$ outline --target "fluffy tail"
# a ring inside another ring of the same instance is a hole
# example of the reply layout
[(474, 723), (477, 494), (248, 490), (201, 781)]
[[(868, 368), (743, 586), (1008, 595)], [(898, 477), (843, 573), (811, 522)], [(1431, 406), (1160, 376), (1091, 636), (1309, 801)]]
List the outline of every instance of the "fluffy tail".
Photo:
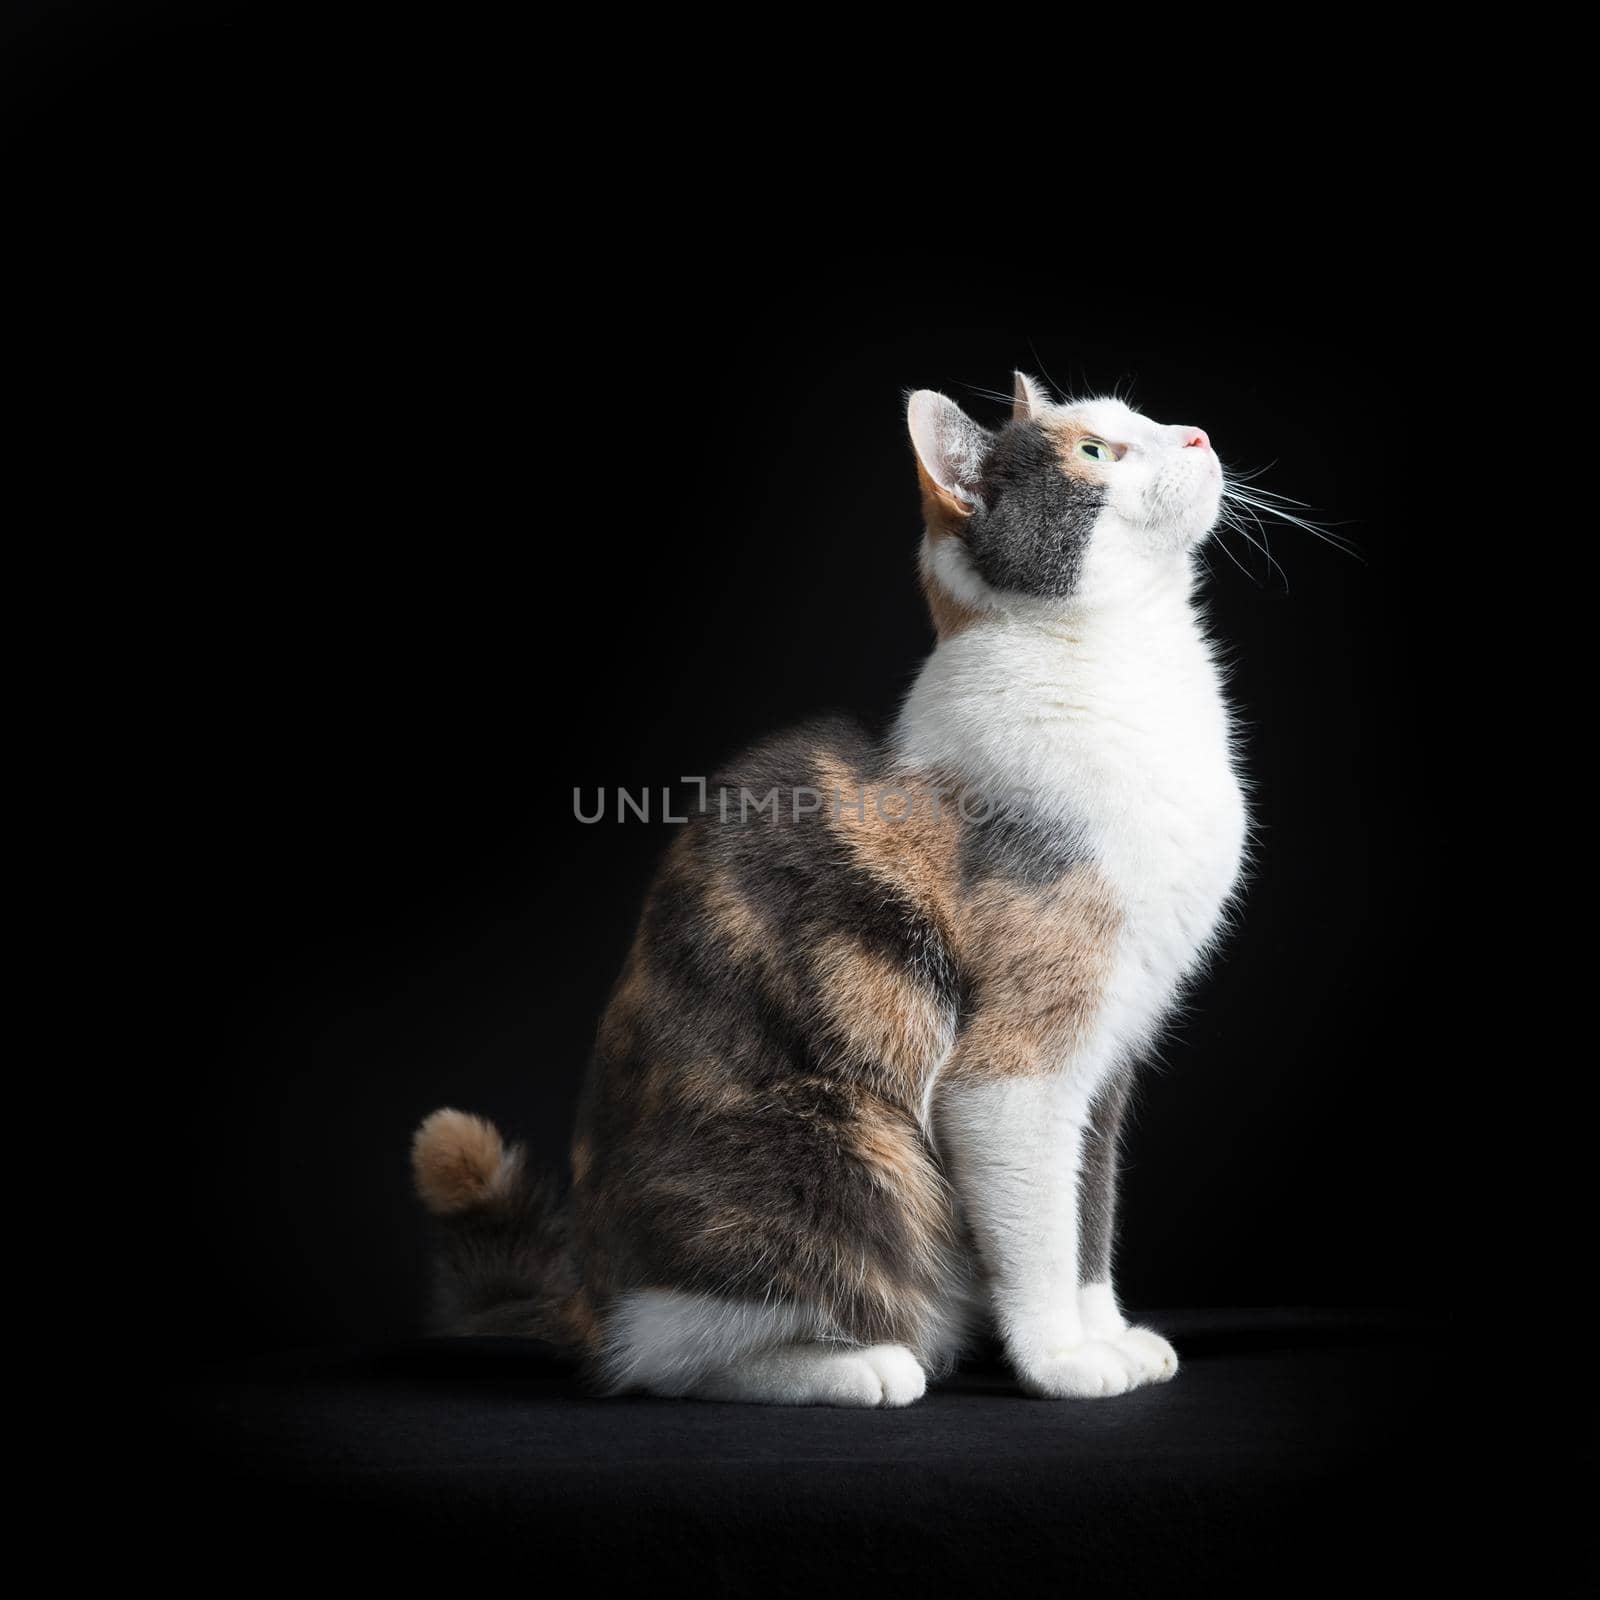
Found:
[(481, 1118), (444, 1108), (427, 1117), (413, 1136), (412, 1161), (416, 1189), (424, 1207), (436, 1218), (435, 1297), (431, 1326), (434, 1332), (459, 1335), (503, 1335), (536, 1339), (569, 1354), (584, 1351), (591, 1341), (592, 1323), (570, 1243), (568, 1218), (549, 1176), (528, 1174), (521, 1146), (506, 1147), (496, 1127)]

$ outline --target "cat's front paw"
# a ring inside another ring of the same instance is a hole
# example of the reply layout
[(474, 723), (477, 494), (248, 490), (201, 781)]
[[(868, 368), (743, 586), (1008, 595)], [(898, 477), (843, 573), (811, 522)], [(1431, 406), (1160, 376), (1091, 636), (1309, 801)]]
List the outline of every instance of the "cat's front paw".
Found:
[(1115, 1344), (1103, 1339), (1090, 1339), (1074, 1345), (1048, 1351), (1018, 1366), (1019, 1381), (1029, 1393), (1048, 1398), (1095, 1398), (1122, 1394), (1142, 1381), (1136, 1368)]
[(1137, 1383), (1165, 1382), (1176, 1374), (1179, 1363), (1176, 1351), (1167, 1340), (1152, 1330), (1131, 1325), (1110, 1337), (1122, 1358), (1135, 1370)]
[(1178, 1357), (1170, 1343), (1152, 1330), (1128, 1324), (1118, 1308), (1109, 1283), (1089, 1285), (1079, 1292), (1079, 1310), (1084, 1331), (1089, 1338), (1113, 1345), (1133, 1373), (1135, 1385), (1169, 1380), (1178, 1371)]

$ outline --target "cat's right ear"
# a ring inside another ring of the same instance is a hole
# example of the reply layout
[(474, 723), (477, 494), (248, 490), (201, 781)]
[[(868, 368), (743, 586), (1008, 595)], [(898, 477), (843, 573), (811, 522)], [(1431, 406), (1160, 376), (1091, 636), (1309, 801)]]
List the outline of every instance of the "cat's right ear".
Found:
[(935, 502), (927, 509), (941, 511), (945, 517), (967, 518), (981, 505), (978, 489), (983, 462), (994, 438), (950, 399), (936, 391), (920, 390), (910, 395), (907, 412), (908, 429), (918, 460), (925, 501)]
[(1017, 370), (1014, 374), (1013, 407), (1013, 421), (1024, 422), (1035, 419), (1049, 409), (1050, 402), (1044, 388), (1027, 373)]

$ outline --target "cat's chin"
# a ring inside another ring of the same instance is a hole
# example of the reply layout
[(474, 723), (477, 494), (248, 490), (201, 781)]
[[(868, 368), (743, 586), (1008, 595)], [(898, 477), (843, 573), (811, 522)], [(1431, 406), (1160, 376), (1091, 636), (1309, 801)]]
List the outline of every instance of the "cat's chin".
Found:
[(1220, 503), (1203, 509), (1173, 525), (1161, 538), (1162, 547), (1185, 553), (1194, 551), (1207, 541), (1216, 531), (1220, 509)]
[(1180, 561), (1201, 546), (1216, 531), (1220, 514), (1219, 500), (1202, 505), (1166, 520), (1140, 520), (1116, 511), (1108, 511), (1102, 523), (1120, 533), (1120, 540), (1100, 556), (1101, 570), (1134, 572), (1146, 569), (1151, 562), (1162, 565)]

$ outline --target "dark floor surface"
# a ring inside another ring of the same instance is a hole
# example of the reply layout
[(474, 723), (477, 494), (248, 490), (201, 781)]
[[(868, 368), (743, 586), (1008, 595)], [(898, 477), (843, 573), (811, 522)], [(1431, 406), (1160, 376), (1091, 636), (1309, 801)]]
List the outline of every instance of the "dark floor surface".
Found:
[(1174, 1382), (1113, 1399), (1053, 1403), (1023, 1397), (998, 1365), (978, 1363), (907, 1410), (866, 1412), (586, 1397), (569, 1373), (511, 1341), (428, 1342), (252, 1361), (184, 1381), (175, 1395), (177, 1500), (226, 1571), (244, 1558), (260, 1577), (352, 1567), (367, 1574), (486, 1576), (507, 1562), (538, 1589), (646, 1578), (656, 1590), (771, 1594), (958, 1585), (989, 1593), (1318, 1592), (1355, 1583), (1383, 1593), (1489, 1571), (1505, 1529), (1479, 1508), (1495, 1397), (1463, 1394), (1440, 1330), (1402, 1315), (1258, 1310), (1171, 1313), (1146, 1319), (1172, 1337), (1184, 1364)]

